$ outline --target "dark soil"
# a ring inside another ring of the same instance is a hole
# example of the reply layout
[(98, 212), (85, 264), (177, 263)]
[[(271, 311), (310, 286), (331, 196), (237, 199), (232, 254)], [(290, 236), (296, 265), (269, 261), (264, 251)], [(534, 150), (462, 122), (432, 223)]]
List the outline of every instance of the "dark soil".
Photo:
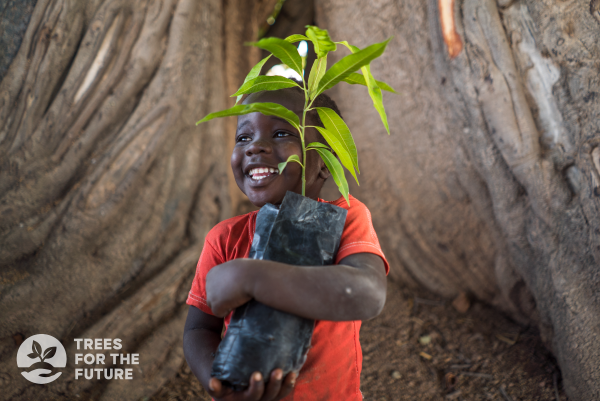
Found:
[[(363, 324), (361, 334), (364, 359), (361, 381), (361, 388), (366, 400), (495, 400), (502, 401), (557, 400), (566, 401), (557, 365), (543, 344), (535, 330), (521, 327), (489, 307), (476, 303), (464, 314), (460, 313), (449, 303), (422, 292), (414, 293), (401, 288), (393, 282), (388, 285), (388, 297), (384, 311), (380, 316)], [(185, 363), (175, 377), (151, 399), (155, 401), (190, 400), (210, 400)]]

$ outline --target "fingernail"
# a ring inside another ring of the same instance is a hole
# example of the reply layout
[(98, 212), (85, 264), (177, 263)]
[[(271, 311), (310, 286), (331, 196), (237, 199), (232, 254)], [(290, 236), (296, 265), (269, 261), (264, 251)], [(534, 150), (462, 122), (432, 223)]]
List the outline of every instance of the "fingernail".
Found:
[(261, 373), (258, 372), (254, 374), (254, 380), (256, 381), (260, 381), (262, 380), (262, 376)]
[(275, 379), (277, 380), (281, 380), (283, 375), (282, 371), (280, 370), (278, 370), (275, 375)]

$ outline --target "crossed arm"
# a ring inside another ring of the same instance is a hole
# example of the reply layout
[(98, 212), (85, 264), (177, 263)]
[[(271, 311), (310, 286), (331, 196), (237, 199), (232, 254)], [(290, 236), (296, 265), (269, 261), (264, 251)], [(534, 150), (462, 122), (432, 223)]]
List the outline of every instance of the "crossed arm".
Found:
[(249, 389), (244, 392), (235, 393), (223, 387), (219, 380), (209, 377), (215, 352), (220, 342), (223, 319), (230, 311), (252, 299), (277, 309), (310, 319), (335, 321), (368, 320), (379, 314), (385, 302), (386, 289), (385, 268), (382, 260), (378, 255), (367, 253), (357, 253), (344, 258), (338, 265), (326, 266), (295, 266), (271, 261), (247, 259), (236, 259), (214, 267), (207, 275), (207, 303), (216, 316), (209, 315), (194, 307), (190, 307), (184, 331), (184, 353), (191, 369), (203, 385), (216, 400), (277, 400), (287, 395), (291, 390), (295, 381), (295, 372), (283, 378), (279, 368), (272, 372), (268, 385), (264, 384), (263, 378), (253, 375)]

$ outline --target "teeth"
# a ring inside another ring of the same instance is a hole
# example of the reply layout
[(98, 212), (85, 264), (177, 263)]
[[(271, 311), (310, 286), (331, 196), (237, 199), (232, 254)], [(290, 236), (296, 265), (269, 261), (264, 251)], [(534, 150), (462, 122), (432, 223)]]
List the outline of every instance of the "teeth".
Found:
[[(251, 177), (253, 176), (257, 174), (268, 174), (266, 173), (278, 174), (278, 169), (276, 168), (268, 168), (264, 167), (266, 168), (256, 168), (252, 169), (248, 172)], [(265, 177), (258, 177), (254, 178), (254, 176), (253, 179), (258, 180), (263, 178)]]

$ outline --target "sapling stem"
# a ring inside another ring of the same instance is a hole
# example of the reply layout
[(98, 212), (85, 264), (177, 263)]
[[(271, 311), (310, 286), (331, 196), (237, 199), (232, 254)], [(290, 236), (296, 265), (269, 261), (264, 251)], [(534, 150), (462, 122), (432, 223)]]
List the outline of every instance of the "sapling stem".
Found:
[[(304, 165), (302, 167), (302, 195), (305, 196), (305, 187), (306, 183), (305, 178), (306, 154), (306, 150), (304, 137), (305, 129), (307, 128), (305, 120), (306, 118), (306, 113), (311, 110), (313, 110), (310, 108), (315, 100), (314, 97), (308, 105), (309, 95), (305, 80), (303, 75), (302, 79), (303, 83), (303, 87), (305, 98), (302, 120), (301, 131), (301, 139)], [(314, 127), (313, 125), (309, 127)]]
[(303, 88), (305, 99), (303, 110), (302, 122), (301, 129), (301, 141), (303, 157), (302, 159), (303, 163), (302, 168), (302, 196), (305, 196), (305, 190), (306, 182), (305, 177), (306, 155), (305, 139), (304, 137), (306, 126), (306, 121), (305, 123), (307, 109), (308, 99), (308, 92), (306, 86), (306, 82), (303, 75), (302, 77)]

